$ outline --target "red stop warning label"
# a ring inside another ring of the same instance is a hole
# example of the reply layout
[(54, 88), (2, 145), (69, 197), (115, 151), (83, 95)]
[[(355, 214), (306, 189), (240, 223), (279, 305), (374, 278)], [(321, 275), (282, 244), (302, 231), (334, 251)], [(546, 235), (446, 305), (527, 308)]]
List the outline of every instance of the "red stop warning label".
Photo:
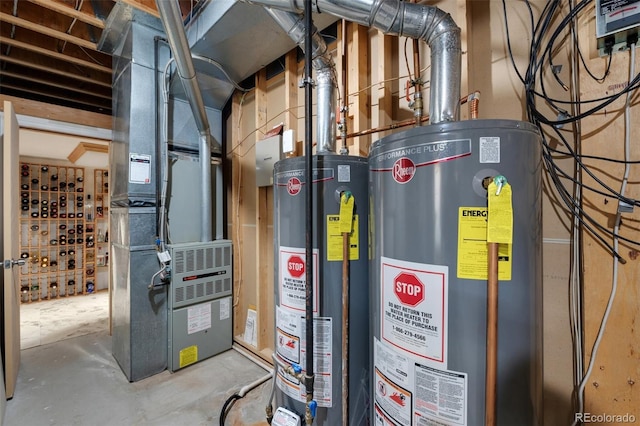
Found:
[(417, 276), (412, 273), (403, 272), (394, 278), (394, 292), (398, 298), (403, 304), (414, 307), (424, 300), (425, 297), (424, 284), (419, 280)]
[(396, 348), (418, 357), (436, 362), (439, 367), (446, 367), (448, 286), (448, 267), (444, 265), (423, 264), (396, 259), (381, 257), (381, 284), (381, 340), (390, 344)]
[(294, 255), (289, 257), (287, 264), (287, 268), (291, 276), (298, 278), (305, 274), (305, 264), (303, 259), (300, 256)]

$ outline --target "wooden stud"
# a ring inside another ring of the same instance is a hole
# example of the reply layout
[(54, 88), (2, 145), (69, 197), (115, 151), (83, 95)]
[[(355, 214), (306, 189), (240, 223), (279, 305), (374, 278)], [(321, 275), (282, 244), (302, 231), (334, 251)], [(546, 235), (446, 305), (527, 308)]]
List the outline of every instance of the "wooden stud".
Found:
[[(352, 119), (349, 125), (351, 132), (359, 131), (370, 127), (370, 89), (365, 89), (369, 84), (369, 56), (368, 52), (369, 38), (367, 28), (356, 24), (348, 24), (350, 27), (348, 45), (348, 71), (349, 101), (350, 105), (349, 110), (349, 114)], [(355, 137), (350, 152), (354, 155), (367, 155), (371, 139), (370, 136)]]
[[(378, 107), (378, 127), (391, 124), (393, 121), (393, 101), (394, 81), (389, 81), (394, 75), (395, 68), (394, 59), (397, 58), (398, 50), (397, 37), (389, 36), (379, 31), (378, 34), (377, 55), (378, 65), (378, 79), (385, 82), (374, 91), (377, 97)], [(380, 132), (378, 137), (382, 137), (391, 132)], [(397, 81), (395, 85), (397, 88)]]

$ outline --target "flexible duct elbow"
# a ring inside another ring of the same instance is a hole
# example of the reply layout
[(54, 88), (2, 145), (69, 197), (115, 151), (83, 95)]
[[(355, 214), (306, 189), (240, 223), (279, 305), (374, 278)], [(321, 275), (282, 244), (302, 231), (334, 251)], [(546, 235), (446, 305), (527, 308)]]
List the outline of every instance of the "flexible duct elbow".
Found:
[[(431, 48), (431, 70), (430, 83), (431, 89), (429, 111), (431, 124), (442, 122), (459, 120), (459, 107), (461, 72), (461, 51), (460, 30), (449, 14), (433, 6), (424, 5), (398, 0), (314, 0), (314, 11), (330, 14), (359, 24), (377, 28), (387, 34), (423, 39)], [(303, 0), (240, 0), (248, 3), (261, 5), (293, 12), (303, 11)]]

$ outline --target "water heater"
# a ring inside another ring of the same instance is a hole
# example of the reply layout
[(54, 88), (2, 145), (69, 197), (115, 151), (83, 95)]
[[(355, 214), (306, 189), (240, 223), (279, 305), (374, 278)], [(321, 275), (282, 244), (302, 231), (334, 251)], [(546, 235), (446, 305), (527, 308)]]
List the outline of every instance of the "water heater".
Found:
[[(368, 234), (368, 187), (366, 158), (328, 154), (313, 156), (313, 175), (310, 182), (305, 175), (305, 158), (299, 157), (282, 160), (275, 164), (274, 178), (275, 302), (276, 315), (275, 354), (277, 368), (275, 401), (281, 415), (304, 422), (305, 404), (305, 389), (302, 383), (284, 370), (283, 366), (294, 365), (305, 366), (305, 242), (305, 222), (309, 214), (313, 219), (314, 359), (315, 369), (314, 399), (319, 403), (314, 424), (328, 426), (342, 424), (343, 393), (342, 358), (347, 355), (349, 373), (348, 398), (349, 425), (368, 425), (369, 387), (369, 354), (367, 349), (369, 332), (369, 288), (368, 273), (369, 257)], [(342, 351), (342, 296), (343, 236), (337, 225), (340, 211), (341, 193), (350, 192), (355, 198), (353, 229), (349, 238), (349, 274), (348, 355)], [(305, 212), (305, 195), (313, 187), (313, 212)]]
[(497, 408), (498, 423), (502, 425), (531, 425), (536, 423), (541, 395), (541, 167), (540, 134), (530, 123), (502, 120), (475, 120), (434, 124), (391, 135), (373, 143), (369, 158), (373, 253), (371, 266), (372, 366), (372, 416), (376, 425), (476, 425), (485, 415), (487, 281), (488, 259), (486, 238), (487, 203), (486, 179), (503, 174), (511, 185), (513, 194), (513, 243), (499, 247), (499, 281)]

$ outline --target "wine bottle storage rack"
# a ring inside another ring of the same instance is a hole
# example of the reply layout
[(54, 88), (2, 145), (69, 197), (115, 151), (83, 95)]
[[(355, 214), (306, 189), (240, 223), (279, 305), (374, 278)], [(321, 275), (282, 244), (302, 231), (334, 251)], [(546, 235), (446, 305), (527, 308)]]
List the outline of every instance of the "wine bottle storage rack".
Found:
[(89, 241), (95, 240), (95, 225), (86, 218), (93, 215), (93, 211), (88, 209), (87, 202), (88, 190), (85, 186), (87, 176), (83, 167), (72, 167), (30, 163), (22, 162), (20, 168), (20, 227), (19, 234), (21, 258), (25, 260), (25, 265), (20, 267), (20, 294), (22, 303), (27, 303), (89, 293), (87, 285), (92, 282), (91, 291), (97, 288), (95, 266), (91, 269), (89, 260), (95, 265), (95, 250), (91, 250)]

